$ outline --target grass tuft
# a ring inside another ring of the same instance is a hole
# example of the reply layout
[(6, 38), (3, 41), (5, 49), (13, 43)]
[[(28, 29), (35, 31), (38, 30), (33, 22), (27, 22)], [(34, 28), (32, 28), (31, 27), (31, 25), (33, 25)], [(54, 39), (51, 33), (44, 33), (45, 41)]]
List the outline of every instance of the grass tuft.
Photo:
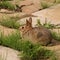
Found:
[(53, 39), (60, 41), (60, 33), (55, 32), (51, 32)]
[(9, 2), (7, 1), (3, 1), (1, 2), (0, 3), (0, 8), (3, 8), (11, 10), (15, 10), (15, 6)]
[(48, 8), (54, 4), (49, 3), (45, 1), (43, 1), (42, 0), (41, 5), (43, 8), (44, 9)]
[(18, 29), (20, 26), (20, 25), (17, 21), (18, 18), (14, 19), (15, 18), (7, 18), (2, 20), (1, 19), (0, 24), (7, 27), (12, 28)]

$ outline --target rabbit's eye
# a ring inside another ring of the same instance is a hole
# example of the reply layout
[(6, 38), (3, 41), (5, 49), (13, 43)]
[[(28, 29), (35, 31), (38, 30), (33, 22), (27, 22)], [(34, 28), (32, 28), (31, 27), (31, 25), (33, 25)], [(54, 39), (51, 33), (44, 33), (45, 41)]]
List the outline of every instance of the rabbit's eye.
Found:
[(24, 29), (24, 27), (21, 28)]

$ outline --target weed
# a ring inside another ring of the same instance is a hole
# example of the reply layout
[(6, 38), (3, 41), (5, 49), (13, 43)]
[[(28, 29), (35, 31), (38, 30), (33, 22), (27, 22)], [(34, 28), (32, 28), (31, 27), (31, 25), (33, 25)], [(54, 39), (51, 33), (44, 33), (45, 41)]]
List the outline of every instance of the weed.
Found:
[(10, 9), (11, 10), (15, 10), (15, 6), (9, 2), (7, 1), (3, 1), (1, 2), (0, 3), (0, 8)]
[[(22, 56), (20, 57), (22, 60), (39, 60), (40, 59), (40, 60), (46, 59), (46, 60), (49, 59), (51, 56), (54, 56), (52, 55), (52, 51), (49, 50), (47, 50), (41, 46), (39, 45), (33, 45), (33, 46), (31, 45), (29, 46), (27, 45), (27, 47), (30, 47), (26, 49), (25, 47), (26, 50), (24, 51), (24, 50), (22, 50), (23, 51), (22, 53)], [(25, 46), (26, 47), (26, 46)], [(32, 47), (31, 47), (32, 46)]]
[(38, 26), (42, 26), (41, 21), (40, 23), (40, 19), (37, 19), (37, 23), (36, 26), (40, 27)]
[(56, 0), (56, 3), (60, 3), (60, 0)]
[(20, 51), (22, 51), (21, 55), (19, 55), (22, 60), (38, 60), (41, 59), (39, 60), (46, 59), (47, 60), (48, 59), (52, 56), (54, 55), (52, 54), (53, 52), (49, 50), (45, 49), (45, 48), (38, 44), (33, 44), (30, 42), (26, 40), (22, 40), (22, 38), (19, 32), (17, 30), (16, 32), (11, 34), (12, 35), (4, 36), (2, 32), (0, 36), (1, 45), (3, 45), (14, 49)]
[(18, 19), (9, 18), (7, 18), (2, 20), (1, 19), (0, 24), (7, 27), (12, 28), (18, 29), (20, 26), (20, 25), (16, 20)]
[(42, 0), (41, 5), (43, 8), (43, 9), (48, 8), (54, 4), (52, 4), (48, 3), (44, 1), (43, 2)]
[(51, 32), (53, 38), (56, 40), (60, 41), (60, 33), (55, 32)]
[(17, 30), (14, 34), (13, 31), (11, 35), (5, 36), (1, 33), (1, 39), (0, 37), (1, 45), (2, 45), (10, 47), (17, 50), (20, 50), (20, 47), (18, 46), (22, 46), (20, 44), (21, 37), (19, 32)]
[(49, 29), (59, 29), (60, 28), (60, 24), (56, 24), (56, 25), (50, 23), (52, 22), (47, 22), (47, 20), (45, 20), (45, 23), (41, 24), (40, 19), (38, 19), (37, 22), (36, 26), (40, 27), (41, 26), (42, 26)]

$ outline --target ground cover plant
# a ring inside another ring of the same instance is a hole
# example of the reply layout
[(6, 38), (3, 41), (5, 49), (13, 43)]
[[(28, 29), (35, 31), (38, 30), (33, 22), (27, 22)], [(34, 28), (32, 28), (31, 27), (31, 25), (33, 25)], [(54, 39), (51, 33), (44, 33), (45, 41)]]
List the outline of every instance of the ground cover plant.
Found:
[(18, 29), (20, 26), (21, 25), (17, 22), (18, 18), (14, 18), (13, 17), (9, 18), (3, 19), (0, 21), (0, 24), (7, 27), (12, 28)]
[(41, 3), (42, 9), (45, 9), (55, 5), (60, 3), (60, 0), (54, 0), (54, 2), (50, 2), (42, 1)]
[(37, 23), (36, 26), (40, 27), (38, 26), (42, 26), (48, 29), (60, 29), (60, 24), (56, 24), (55, 26), (55, 24), (51, 24), (51, 22), (47, 22), (47, 18), (45, 21), (46, 22), (42, 24), (40, 21), (40, 19), (37, 19)]
[(55, 0), (55, 3), (60, 3), (60, 0)]
[(49, 22), (48, 23), (46, 19), (45, 21), (46, 22), (42, 24), (40, 21), (40, 19), (38, 19), (37, 22), (36, 26), (39, 26), (37, 27), (42, 26), (46, 28), (51, 29), (56, 28), (56, 26), (55, 26)]
[[(43, 46), (35, 45), (31, 48), (31, 47), (27, 49), (24, 51), (22, 51), (22, 57), (19, 57), (23, 60), (42, 60), (46, 59), (46, 60), (50, 58), (51, 58), (51, 60), (56, 59), (55, 55), (52, 59), (53, 54), (53, 52), (49, 50), (47, 50), (44, 48), (41, 47)], [(21, 56), (21, 55), (20, 54), (20, 56)]]
[[(21, 35), (19, 31), (15, 31), (17, 32), (14, 32), (11, 34), (7, 36), (4, 36), (4, 33), (0, 32), (0, 45), (1, 45), (12, 48), (21, 52), (21, 54), (19, 54), (20, 58), (23, 60), (47, 60), (48, 59), (49, 60), (50, 57), (50, 60), (57, 60), (54, 54), (55, 53), (51, 51), (46, 49), (42, 46), (38, 44), (33, 44), (30, 42), (22, 39)], [(1, 21), (0, 20), (0, 24), (7, 27), (12, 28), (18, 29), (20, 26), (20, 24), (16, 21), (20, 18), (18, 18), (10, 17), (12, 18), (4, 19)], [(13, 10), (15, 9), (15, 6), (10, 4), (11, 3), (6, 2), (2, 2), (2, 4), (0, 3), (1, 8), (3, 8)], [(38, 19), (37, 23), (39, 23), (36, 25), (41, 26), (43, 26), (49, 29), (57, 28), (55, 26), (49, 23), (46, 23), (42, 25)], [(57, 33), (53, 32), (52, 31), (52, 35), (54, 39), (59, 40), (60, 40), (60, 34), (58, 35)], [(43, 9), (50, 7), (51, 6), (46, 3), (42, 3)], [(3, 60), (3, 58), (0, 59), (1, 60)], [(8, 0), (6, 0), (6, 1), (7, 1)], [(16, 19), (16, 20), (15, 21), (15, 19)], [(6, 59), (5, 58), (5, 60), (6, 60)]]
[(55, 32), (51, 32), (53, 38), (56, 40), (60, 41), (60, 31), (59, 33)]
[[(26, 40), (23, 40), (19, 31), (18, 30), (16, 31), (11, 34), (7, 36), (3, 36), (5, 35), (1, 32), (0, 33), (0, 45), (6, 46), (14, 49), (22, 52), (21, 55), (19, 53), (19, 56), (22, 56), (20, 58), (23, 60), (42, 60), (46, 59), (46, 60), (50, 58), (52, 60), (56, 60), (56, 57), (55, 57), (53, 52), (44, 48), (44, 47), (38, 44), (33, 44), (30, 42)], [(38, 19), (37, 23), (39, 23), (36, 25), (40, 26), (43, 26)], [(4, 22), (3, 20), (4, 23), (3, 24), (7, 24), (6, 21)], [(11, 20), (11, 18), (8, 23), (9, 24)], [(54, 34), (53, 35), (52, 33), (53, 37), (55, 37)], [(13, 16), (12, 19), (14, 19)], [(17, 21), (16, 19), (15, 21)], [(4, 25), (4, 26), (5, 26), (6, 25)], [(8, 26), (9, 25), (7, 25), (7, 26)], [(12, 25), (11, 24), (11, 26), (12, 26)], [(56, 36), (56, 38), (57, 38), (57, 37)]]
[(43, 9), (48, 8), (53, 5), (53, 3), (49, 3), (45, 1), (43, 1), (42, 0), (41, 5)]
[(16, 32), (12, 32), (12, 34), (7, 36), (3, 36), (5, 35), (2, 33), (0, 33), (0, 44), (5, 46), (10, 47), (17, 50), (20, 50), (21, 44), (20, 46), (21, 37), (19, 32), (17, 30)]
[(1, 2), (0, 3), (0, 8), (2, 8), (10, 10), (15, 10), (15, 6), (11, 3), (7, 1), (3, 1)]
[[(24, 40), (23, 41), (19, 31), (17, 31), (11, 34), (12, 35), (4, 36), (3, 33), (0, 33), (0, 45), (6, 46), (14, 49), (20, 51), (22, 51), (22, 54), (18, 56), (22, 56), (23, 57), (19, 57), (23, 60), (33, 60), (46, 59), (51, 58), (49, 57), (53, 56), (52, 51), (46, 49), (41, 46), (42, 45), (36, 44), (32, 44), (31, 42)], [(54, 58), (55, 60), (55, 57)]]

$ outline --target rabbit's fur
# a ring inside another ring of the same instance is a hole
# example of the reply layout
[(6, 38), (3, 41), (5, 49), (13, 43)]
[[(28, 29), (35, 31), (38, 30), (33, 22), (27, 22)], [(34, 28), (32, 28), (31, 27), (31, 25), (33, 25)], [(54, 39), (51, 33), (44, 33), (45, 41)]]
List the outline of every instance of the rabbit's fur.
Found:
[(23, 38), (28, 40), (32, 42), (33, 43), (40, 43), (42, 45), (46, 45), (50, 43), (52, 39), (51, 33), (48, 29), (41, 26), (39, 27), (32, 27), (32, 18), (29, 18), (29, 20), (26, 20), (26, 25), (25, 25), (21, 28), (20, 29), (21, 33), (22, 31), (22, 36)]

